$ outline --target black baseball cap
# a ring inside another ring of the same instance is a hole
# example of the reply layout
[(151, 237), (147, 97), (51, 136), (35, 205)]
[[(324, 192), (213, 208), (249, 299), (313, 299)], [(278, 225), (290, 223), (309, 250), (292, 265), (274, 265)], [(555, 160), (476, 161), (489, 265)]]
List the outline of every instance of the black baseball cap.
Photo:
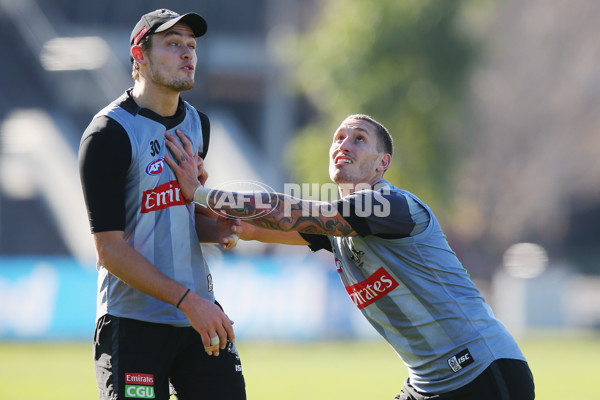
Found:
[(180, 22), (187, 24), (193, 31), (195, 37), (199, 37), (205, 34), (207, 30), (207, 25), (205, 20), (199, 15), (195, 13), (189, 13), (182, 15), (167, 9), (159, 9), (143, 15), (132, 31), (130, 38), (130, 46), (137, 45), (142, 39), (148, 35), (165, 31)]

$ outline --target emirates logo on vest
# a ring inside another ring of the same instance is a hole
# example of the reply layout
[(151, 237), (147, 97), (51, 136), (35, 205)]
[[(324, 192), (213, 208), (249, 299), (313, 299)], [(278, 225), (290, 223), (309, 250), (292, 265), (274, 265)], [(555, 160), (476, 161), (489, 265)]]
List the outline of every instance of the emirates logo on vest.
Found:
[(356, 306), (360, 309), (362, 309), (377, 301), (386, 295), (398, 286), (399, 284), (382, 266), (373, 274), (363, 281), (345, 288), (350, 297)]
[(154, 377), (152, 374), (132, 373), (126, 373), (125, 375), (126, 381), (125, 379), (126, 384), (152, 385), (154, 385)]
[(173, 206), (184, 205), (187, 203), (183, 197), (177, 181), (173, 180), (164, 184), (143, 192), (141, 208), (140, 213), (146, 213), (168, 208)]

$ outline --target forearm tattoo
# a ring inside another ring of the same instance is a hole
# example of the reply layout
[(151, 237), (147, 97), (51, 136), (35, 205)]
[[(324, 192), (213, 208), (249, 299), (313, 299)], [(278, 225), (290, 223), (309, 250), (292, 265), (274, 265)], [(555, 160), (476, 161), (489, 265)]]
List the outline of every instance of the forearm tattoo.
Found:
[(330, 203), (303, 200), (279, 193), (255, 193), (251, 195), (232, 192), (213, 191), (210, 195), (208, 207), (216, 211), (223, 211), (229, 216), (243, 219), (247, 222), (262, 228), (283, 231), (294, 231), (331, 236), (350, 236), (356, 233), (351, 226)]

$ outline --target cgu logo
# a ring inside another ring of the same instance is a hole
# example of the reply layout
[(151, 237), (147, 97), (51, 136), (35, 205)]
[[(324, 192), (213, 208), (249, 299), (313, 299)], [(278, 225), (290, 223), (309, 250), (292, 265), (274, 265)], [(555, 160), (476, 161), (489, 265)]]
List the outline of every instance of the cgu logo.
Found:
[(145, 170), (147, 174), (153, 176), (162, 173), (164, 164), (164, 158), (161, 158), (154, 160), (147, 165), (146, 170)]
[(154, 386), (132, 385), (125, 385), (125, 398), (129, 398), (155, 399)]
[(187, 204), (181, 193), (181, 190), (176, 180), (174, 180), (164, 184), (143, 192), (141, 208), (140, 213), (146, 213), (168, 208), (174, 206)]
[(360, 309), (362, 309), (377, 301), (399, 286), (399, 283), (382, 267), (366, 279), (363, 281), (345, 288), (355, 305)]

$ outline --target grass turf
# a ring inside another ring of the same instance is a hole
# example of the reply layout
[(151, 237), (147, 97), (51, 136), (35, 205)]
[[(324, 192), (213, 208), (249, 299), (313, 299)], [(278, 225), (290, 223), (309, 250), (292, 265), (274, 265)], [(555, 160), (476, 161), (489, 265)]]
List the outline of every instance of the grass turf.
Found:
[[(248, 400), (296, 400), (310, 398), (314, 400), (357, 399), (392, 399), (399, 392), (406, 375), (406, 368), (387, 344), (382, 341), (370, 342), (266, 343), (238, 343), (246, 380)], [(54, 400), (92, 400), (97, 398), (90, 343), (32, 343), (0, 342), (0, 400)], [(600, 335), (558, 336), (538, 335), (518, 340), (533, 370), (536, 387), (536, 399), (551, 400), (583, 398), (587, 400), (600, 400), (597, 381), (600, 377)]]

